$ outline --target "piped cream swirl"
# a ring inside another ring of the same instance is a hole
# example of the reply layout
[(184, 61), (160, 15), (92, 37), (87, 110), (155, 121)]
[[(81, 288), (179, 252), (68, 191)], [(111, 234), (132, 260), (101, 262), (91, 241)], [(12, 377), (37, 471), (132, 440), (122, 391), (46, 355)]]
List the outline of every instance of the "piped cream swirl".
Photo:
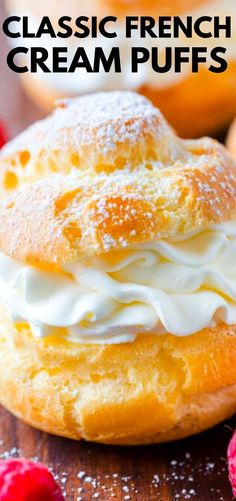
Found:
[(15, 322), (26, 322), (30, 324), (33, 334), (38, 337), (62, 333), (75, 342), (102, 343), (118, 343), (132, 341), (138, 333), (146, 332), (160, 334), (168, 332), (180, 337), (193, 334), (205, 327), (217, 325), (219, 321), (229, 325), (236, 324), (236, 221), (212, 227), (193, 235), (187, 235), (180, 240), (159, 241), (111, 252), (95, 258), (85, 265), (78, 262), (66, 265), (61, 272), (47, 271), (20, 263), (0, 252), (0, 298), (10, 311)]

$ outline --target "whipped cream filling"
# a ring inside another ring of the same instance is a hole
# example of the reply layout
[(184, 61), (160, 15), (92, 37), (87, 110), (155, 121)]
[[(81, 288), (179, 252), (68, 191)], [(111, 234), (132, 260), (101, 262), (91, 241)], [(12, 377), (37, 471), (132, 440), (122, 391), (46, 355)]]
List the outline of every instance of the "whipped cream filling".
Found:
[[(183, 34), (178, 38), (161, 38), (153, 39), (149, 37), (140, 40), (139, 30), (133, 32), (131, 40), (125, 37), (125, 22), (116, 22), (115, 29), (118, 37), (112, 40), (112, 46), (119, 46), (122, 65), (122, 73), (115, 73), (114, 66), (107, 74), (102, 67), (98, 73), (88, 73), (84, 68), (80, 68), (78, 72), (72, 73), (45, 73), (39, 70), (36, 74), (31, 74), (32, 78), (40, 78), (43, 83), (65, 95), (75, 95), (98, 91), (105, 91), (117, 89), (134, 91), (147, 84), (155, 88), (160, 89), (177, 84), (189, 76), (192, 72), (191, 63), (183, 65), (181, 73), (176, 73), (173, 68), (166, 73), (155, 73), (152, 68), (151, 61), (140, 65), (138, 73), (131, 73), (131, 47), (146, 47), (150, 52), (152, 47), (158, 47), (161, 53), (160, 64), (165, 64), (165, 47), (202, 47), (207, 46), (210, 50), (217, 45), (227, 48), (227, 60), (236, 59), (236, 37), (233, 32), (230, 39), (225, 37), (223, 32), (219, 39), (209, 38), (201, 38), (195, 35), (192, 39), (186, 38)], [(111, 47), (111, 40), (98, 34), (96, 39), (89, 37), (81, 40), (72, 37), (68, 40), (58, 39), (50, 39), (46, 34), (39, 39), (34, 38), (30, 39), (21, 38), (22, 45), (30, 47), (39, 46), (45, 47), (49, 52), (48, 66), (52, 68), (52, 61), (51, 50), (52, 46), (68, 47), (68, 63), (72, 61), (75, 51), (78, 46), (84, 47), (90, 61), (93, 61), (95, 47), (100, 46), (108, 58)], [(235, 0), (210, 0), (204, 5), (184, 13), (180, 16), (183, 21), (190, 15), (194, 21), (201, 16), (220, 16), (223, 24), (227, 15), (232, 17), (232, 27), (236, 22), (236, 5)], [(28, 15), (30, 22), (30, 26), (34, 32), (38, 28), (39, 20), (33, 16), (31, 12), (22, 12)], [(21, 10), (11, 13), (21, 16)], [(84, 14), (78, 10), (78, 15)], [(16, 31), (19, 31), (19, 26), (16, 26)], [(20, 39), (16, 39), (18, 46)], [(209, 53), (207, 65), (210, 59)]]
[(86, 264), (77, 262), (65, 265), (61, 271), (47, 271), (31, 266), (25, 265), (0, 252), (0, 299), (9, 310), (15, 323), (29, 323), (35, 337), (43, 337), (49, 335), (66, 335), (71, 341), (94, 343), (117, 343), (133, 341), (138, 333), (148, 333), (160, 334), (168, 332), (178, 336), (192, 335), (205, 327), (214, 326), (221, 321), (229, 325), (236, 323), (236, 220), (173, 240), (161, 240), (107, 253), (91, 260)]

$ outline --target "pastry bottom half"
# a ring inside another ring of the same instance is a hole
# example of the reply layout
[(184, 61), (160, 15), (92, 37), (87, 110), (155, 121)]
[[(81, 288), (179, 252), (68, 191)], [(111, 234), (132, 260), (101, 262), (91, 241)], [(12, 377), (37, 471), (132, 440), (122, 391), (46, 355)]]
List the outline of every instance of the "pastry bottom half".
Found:
[(95, 345), (77, 344), (51, 337), (43, 339), (35, 339), (27, 325), (16, 328), (5, 309), (1, 306), (0, 313), (0, 402), (15, 415), (34, 427), (54, 434), (77, 439), (82, 439), (110, 444), (139, 444), (154, 443), (176, 439), (197, 433), (232, 415), (236, 410), (236, 325), (230, 326), (221, 325), (216, 328), (205, 329), (194, 335), (180, 338), (168, 334), (160, 336), (141, 334), (136, 338), (135, 342), (117, 345)]

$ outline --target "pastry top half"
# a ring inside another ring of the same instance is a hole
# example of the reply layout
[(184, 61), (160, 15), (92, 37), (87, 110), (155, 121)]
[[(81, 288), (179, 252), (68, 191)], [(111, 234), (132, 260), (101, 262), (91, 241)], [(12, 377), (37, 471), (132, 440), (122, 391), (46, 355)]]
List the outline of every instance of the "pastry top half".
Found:
[(110, 92), (96, 94), (59, 102), (56, 109), (51, 116), (33, 125), (5, 147), (0, 155), (2, 193), (9, 195), (2, 200), (0, 210), (0, 247), (3, 252), (18, 260), (32, 264), (41, 263), (64, 263), (161, 239), (176, 238), (235, 218), (236, 208), (236, 164), (223, 147), (212, 139), (184, 140), (178, 138), (161, 114), (146, 98), (131, 92)]
[(0, 157), (2, 183), (14, 179), (4, 190), (12, 192), (10, 196), (4, 196), (0, 204), (0, 299), (8, 308), (15, 322), (28, 324), (36, 337), (51, 336), (65, 336), (77, 342), (88, 343), (117, 343), (132, 341), (141, 333), (161, 334), (166, 332), (179, 336), (185, 336), (222, 323), (229, 325), (236, 324), (236, 164), (223, 147), (211, 139), (188, 141), (179, 139), (158, 110), (145, 98), (129, 92), (97, 93), (61, 103), (50, 117), (34, 125), (3, 149)]

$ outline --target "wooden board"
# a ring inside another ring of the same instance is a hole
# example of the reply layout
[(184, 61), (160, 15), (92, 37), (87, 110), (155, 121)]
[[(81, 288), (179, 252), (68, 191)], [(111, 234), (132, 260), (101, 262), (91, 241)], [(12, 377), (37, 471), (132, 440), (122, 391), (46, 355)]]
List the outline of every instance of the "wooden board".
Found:
[(53, 436), (34, 430), (13, 417), (3, 408), (0, 412), (0, 457), (21, 456), (38, 459), (52, 468), (67, 495), (66, 499), (73, 501), (87, 501), (98, 499), (98, 501), (122, 500), (133, 501), (183, 501), (189, 499), (193, 501), (229, 501), (233, 500), (228, 479), (226, 460), (226, 449), (231, 433), (229, 427), (235, 427), (235, 420), (192, 438), (173, 443), (155, 446), (129, 447), (114, 447), (95, 444), (79, 443)]
[[(188, 499), (199, 501), (229, 501), (233, 499), (228, 479), (226, 460), (226, 451), (231, 432), (228, 426), (234, 429), (235, 419), (231, 420), (228, 425), (222, 424), (210, 431), (190, 439), (170, 444), (129, 448), (102, 446), (94, 444), (78, 443), (36, 431), (17, 420), (4, 409), (0, 409), (0, 456), (5, 457), (23, 455), (29, 458), (36, 458), (52, 468), (67, 495), (66, 499), (73, 501), (87, 501), (94, 499), (101, 501), (120, 500), (131, 501), (182, 501)], [(7, 68), (6, 59), (7, 50), (6, 41), (1, 34), (0, 43), (0, 118), (7, 123), (9, 135), (15, 135), (27, 125), (42, 115), (30, 102), (24, 94), (19, 83), (17, 76)], [(5, 15), (0, 7), (0, 19)]]

